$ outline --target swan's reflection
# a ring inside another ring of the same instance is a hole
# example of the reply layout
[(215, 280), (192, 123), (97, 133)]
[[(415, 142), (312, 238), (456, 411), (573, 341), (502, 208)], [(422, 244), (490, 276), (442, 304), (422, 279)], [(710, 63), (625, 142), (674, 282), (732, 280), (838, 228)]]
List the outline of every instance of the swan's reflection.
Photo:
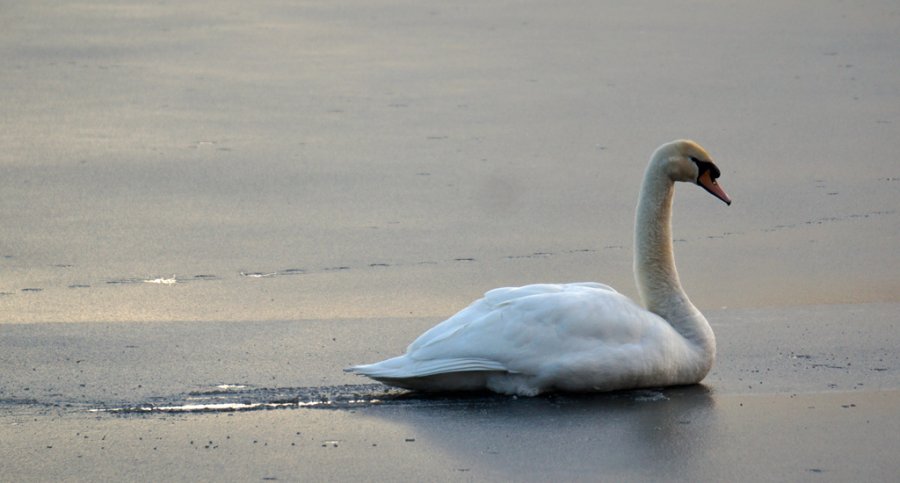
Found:
[(714, 418), (714, 400), (709, 389), (702, 384), (661, 390), (582, 395), (554, 395), (518, 399), (496, 396), (454, 397), (410, 395), (409, 404), (393, 404), (364, 408), (358, 413), (410, 427), (419, 442), (432, 445), (458, 459), (461, 466), (476, 468), (499, 477), (526, 474), (568, 479), (581, 479), (593, 475), (614, 478), (618, 471), (633, 477), (637, 475), (691, 478), (693, 464), (702, 459), (707, 447), (704, 436)]

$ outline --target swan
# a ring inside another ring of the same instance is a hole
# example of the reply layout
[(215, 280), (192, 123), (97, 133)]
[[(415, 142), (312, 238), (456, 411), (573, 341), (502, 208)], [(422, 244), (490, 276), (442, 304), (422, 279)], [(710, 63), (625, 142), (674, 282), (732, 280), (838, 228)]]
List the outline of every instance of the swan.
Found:
[(705, 377), (715, 360), (716, 342), (711, 326), (682, 289), (674, 262), (670, 221), (675, 181), (695, 183), (730, 206), (731, 200), (717, 182), (720, 172), (705, 149), (691, 140), (676, 140), (662, 145), (654, 152), (644, 174), (635, 219), (634, 275), (645, 308), (606, 285), (598, 283), (539, 284), (494, 289), (450, 318), (429, 329), (409, 345), (405, 354), (376, 363), (349, 367), (344, 371), (363, 375), (392, 386), (421, 391), (467, 391), (488, 390), (507, 395), (532, 396), (551, 391), (596, 392), (699, 383)]

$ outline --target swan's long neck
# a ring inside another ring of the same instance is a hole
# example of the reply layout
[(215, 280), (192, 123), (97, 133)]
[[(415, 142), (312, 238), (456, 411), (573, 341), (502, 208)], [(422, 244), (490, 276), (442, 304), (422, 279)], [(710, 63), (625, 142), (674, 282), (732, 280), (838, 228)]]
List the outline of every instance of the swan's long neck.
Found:
[(691, 302), (681, 285), (674, 261), (671, 227), (671, 217), (674, 183), (664, 170), (664, 160), (654, 158), (646, 170), (638, 202), (635, 226), (635, 249), (634, 270), (638, 290), (647, 308), (666, 320), (684, 337), (697, 345), (701, 352), (715, 354), (715, 340), (708, 322)]

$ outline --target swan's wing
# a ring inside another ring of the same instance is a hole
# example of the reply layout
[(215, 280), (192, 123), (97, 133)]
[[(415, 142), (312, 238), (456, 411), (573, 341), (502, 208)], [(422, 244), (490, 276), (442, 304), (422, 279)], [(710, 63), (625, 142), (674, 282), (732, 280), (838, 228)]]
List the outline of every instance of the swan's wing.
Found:
[(405, 355), (397, 358), (403, 367), (396, 367), (395, 377), (415, 377), (447, 372), (498, 370), (516, 373), (535, 373), (542, 366), (577, 353), (596, 350), (598, 345), (616, 346), (638, 343), (648, 328), (659, 323), (654, 316), (605, 285), (591, 283), (557, 285), (545, 284), (492, 290), (465, 309), (423, 334), (409, 346)]
[(496, 312), (504, 310), (504, 307), (531, 296), (554, 294), (577, 291), (581, 289), (592, 289), (618, 294), (615, 290), (607, 285), (593, 282), (583, 282), (566, 284), (534, 284), (518, 287), (506, 287), (494, 289), (487, 292), (483, 298), (477, 300), (461, 311), (425, 332), (407, 347), (407, 354), (452, 336), (459, 330), (468, 327), (473, 324), (480, 325), (484, 323), (484, 319)]

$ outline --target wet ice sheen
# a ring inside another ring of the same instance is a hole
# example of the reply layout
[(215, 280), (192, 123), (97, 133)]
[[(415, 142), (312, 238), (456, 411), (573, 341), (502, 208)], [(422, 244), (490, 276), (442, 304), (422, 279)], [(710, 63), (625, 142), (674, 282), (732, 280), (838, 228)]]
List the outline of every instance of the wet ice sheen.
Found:
[[(220, 384), (210, 390), (200, 391), (169, 397), (163, 402), (106, 407), (93, 407), (86, 410), (92, 413), (132, 414), (235, 412), (280, 409), (349, 409), (388, 404), (411, 404), (427, 406), (476, 403), (481, 404), (501, 403), (519, 398), (487, 393), (439, 394), (429, 394), (406, 391), (379, 384), (347, 385), (291, 388), (255, 388), (237, 384)], [(631, 401), (635, 403), (649, 403), (670, 400), (663, 390), (645, 389), (604, 394), (599, 397)], [(559, 401), (568, 398), (578, 399), (578, 395), (564, 395), (551, 394), (538, 398)]]

